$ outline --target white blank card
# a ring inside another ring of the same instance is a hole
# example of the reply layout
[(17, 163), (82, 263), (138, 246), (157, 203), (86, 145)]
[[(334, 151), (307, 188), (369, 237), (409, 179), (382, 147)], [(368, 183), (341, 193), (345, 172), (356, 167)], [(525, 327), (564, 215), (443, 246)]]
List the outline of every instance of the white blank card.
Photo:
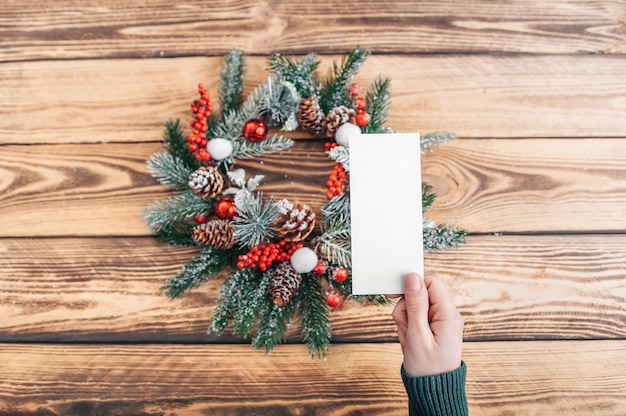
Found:
[(416, 272), (423, 276), (423, 248), (421, 163), (420, 138), (418, 133), (395, 133), (391, 134), (364, 134), (350, 139), (350, 178), (352, 265), (352, 293), (357, 294), (404, 294), (404, 278), (408, 272)]

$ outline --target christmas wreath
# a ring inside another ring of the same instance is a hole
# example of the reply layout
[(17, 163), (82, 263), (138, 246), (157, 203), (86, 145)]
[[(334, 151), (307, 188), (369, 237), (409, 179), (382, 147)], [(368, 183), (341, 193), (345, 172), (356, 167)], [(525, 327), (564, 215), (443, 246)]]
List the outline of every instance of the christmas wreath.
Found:
[[(299, 319), (304, 340), (312, 356), (324, 356), (329, 348), (331, 336), (330, 311), (348, 298), (364, 303), (385, 304), (390, 301), (385, 296), (357, 296), (351, 294), (351, 279), (349, 177), (349, 140), (358, 140), (359, 134), (391, 132), (385, 125), (390, 107), (390, 79), (380, 76), (372, 82), (363, 96), (354, 79), (369, 54), (367, 50), (357, 47), (330, 68), (328, 75), (322, 78), (315, 72), (320, 62), (313, 52), (299, 59), (276, 53), (269, 58), (269, 78), (245, 98), (243, 88), (245, 65), (243, 53), (235, 49), (225, 57), (219, 84), (219, 112), (215, 111), (208, 92), (202, 84), (198, 85), (199, 98), (192, 103), (191, 132), (186, 136), (179, 121), (166, 121), (164, 135), (164, 151), (153, 154), (147, 162), (149, 173), (174, 192), (169, 198), (147, 205), (144, 217), (148, 227), (160, 241), (173, 245), (199, 246), (199, 252), (174, 276), (168, 279), (162, 289), (169, 298), (177, 298), (189, 289), (218, 275), (225, 275), (208, 331), (219, 335), (228, 330), (250, 340), (255, 348), (264, 347), (267, 353), (284, 340), (292, 321)], [(325, 137), (325, 152), (336, 163), (326, 184), (326, 202), (321, 209), (321, 219), (308, 204), (265, 196), (258, 188), (264, 175), (248, 177), (242, 168), (236, 168), (237, 161), (288, 149), (294, 141), (282, 135), (299, 128), (316, 137)], [(465, 231), (424, 219), (424, 251), (453, 247), (464, 240)], [(424, 152), (454, 137), (452, 133), (422, 135), (421, 145)], [(435, 196), (430, 186), (423, 185), (423, 210), (434, 202)]]

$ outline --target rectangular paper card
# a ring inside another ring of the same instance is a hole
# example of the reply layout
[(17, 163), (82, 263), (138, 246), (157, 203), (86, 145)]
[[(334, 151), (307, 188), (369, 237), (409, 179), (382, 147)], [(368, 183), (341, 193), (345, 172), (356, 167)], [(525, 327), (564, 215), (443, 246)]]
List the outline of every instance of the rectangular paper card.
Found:
[(404, 278), (408, 272), (417, 272), (423, 276), (423, 243), (421, 163), (420, 138), (418, 133), (396, 133), (392, 134), (364, 134), (350, 140), (350, 171), (352, 278), (352, 293), (357, 294), (404, 294)]

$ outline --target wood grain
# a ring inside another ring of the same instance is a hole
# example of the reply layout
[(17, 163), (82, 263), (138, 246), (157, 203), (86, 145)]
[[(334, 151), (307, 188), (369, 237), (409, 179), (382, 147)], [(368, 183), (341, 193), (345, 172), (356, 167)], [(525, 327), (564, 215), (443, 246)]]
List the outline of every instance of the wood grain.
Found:
[[(41, 345), (3, 344), (0, 349), (3, 376), (0, 382), (0, 412), (31, 415), (119, 414), (164, 415), (210, 414), (219, 415), (264, 415), (313, 414), (336, 415), (406, 415), (406, 396), (398, 373), (402, 356), (398, 344), (363, 344), (341, 345), (324, 361), (312, 361), (301, 346), (281, 346), (271, 357), (250, 353), (249, 347), (230, 345), (195, 346), (175, 345)], [(585, 414), (622, 416), (626, 410), (626, 390), (623, 372), (626, 361), (624, 341), (480, 343), (465, 343), (464, 358), (468, 366), (467, 392), (471, 415), (542, 415)]]
[(80, 7), (69, 1), (59, 1), (42, 8), (40, 3), (30, 0), (5, 4), (0, 15), (0, 61), (136, 57), (168, 57), (223, 53), (234, 47), (256, 54), (268, 54), (275, 51), (304, 53), (314, 50), (324, 53), (344, 52), (358, 44), (386, 53), (518, 53), (625, 53), (624, 1), (597, 1), (565, 0), (549, 3), (537, 1), (492, 2), (485, 0), (463, 2), (349, 1), (339, 5), (334, 2), (322, 1), (309, 4), (295, 1), (250, 2), (213, 1), (210, 6), (200, 0), (175, 3), (155, 0), (132, 4), (117, 0), (103, 4), (94, 0), (80, 2)]
[[(425, 156), (423, 164), (423, 181), (432, 184), (440, 197), (427, 215), (435, 220), (462, 226), (474, 233), (498, 232), (617, 232), (626, 230), (626, 219), (623, 208), (626, 201), (626, 141), (611, 139), (580, 139), (573, 141), (554, 139), (461, 139), (450, 143)], [(153, 143), (46, 145), (0, 147), (0, 237), (69, 236), (144, 236), (149, 234), (141, 217), (145, 205), (171, 195), (148, 175), (144, 163), (151, 154), (161, 149), (160, 144)], [(323, 153), (322, 143), (314, 141), (298, 141), (291, 150), (240, 163), (251, 174), (266, 173), (263, 190), (276, 196), (297, 199), (310, 204), (317, 210), (325, 201), (323, 195), (324, 185), (333, 164)]]
[[(367, 86), (379, 73), (392, 78), (392, 105), (389, 124), (399, 131), (452, 131), (464, 137), (625, 137), (626, 122), (626, 61), (618, 56), (493, 56), (486, 55), (413, 56), (377, 55), (368, 59), (357, 81)], [(217, 103), (217, 85), (222, 57), (137, 60), (102, 60), (4, 63), (0, 67), (0, 144), (137, 142), (154, 141), (161, 137), (163, 121), (168, 118), (190, 120), (189, 103), (196, 98), (197, 82), (204, 82)], [(266, 57), (248, 57), (247, 92), (266, 79)], [(338, 56), (324, 56), (323, 63), (327, 66)]]
[[(222, 278), (196, 288), (178, 300), (169, 301), (158, 294), (165, 280), (176, 273), (194, 254), (194, 249), (165, 247), (148, 238), (67, 239), (0, 239), (0, 303), (0, 342), (213, 342), (246, 342), (230, 335), (219, 338), (205, 334)], [(623, 261), (626, 256), (626, 236), (472, 236), (466, 245), (454, 250), (428, 254), (425, 261), (427, 272), (441, 274), (464, 318), (466, 340), (581, 339), (626, 338), (626, 291)], [(396, 340), (395, 326), (390, 318), (391, 307), (365, 307), (348, 301), (332, 313), (334, 342), (363, 342)], [(295, 325), (288, 339), (293, 342), (300, 342), (299, 326)]]

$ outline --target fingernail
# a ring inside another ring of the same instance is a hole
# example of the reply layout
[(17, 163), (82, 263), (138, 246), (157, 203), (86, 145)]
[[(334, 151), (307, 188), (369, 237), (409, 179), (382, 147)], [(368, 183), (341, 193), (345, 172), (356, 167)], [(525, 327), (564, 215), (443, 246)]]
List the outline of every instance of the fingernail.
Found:
[(407, 288), (407, 289), (411, 291), (419, 291), (421, 288), (422, 282), (421, 284), (421, 279), (418, 275), (414, 274), (411, 274), (407, 276), (408, 283)]

